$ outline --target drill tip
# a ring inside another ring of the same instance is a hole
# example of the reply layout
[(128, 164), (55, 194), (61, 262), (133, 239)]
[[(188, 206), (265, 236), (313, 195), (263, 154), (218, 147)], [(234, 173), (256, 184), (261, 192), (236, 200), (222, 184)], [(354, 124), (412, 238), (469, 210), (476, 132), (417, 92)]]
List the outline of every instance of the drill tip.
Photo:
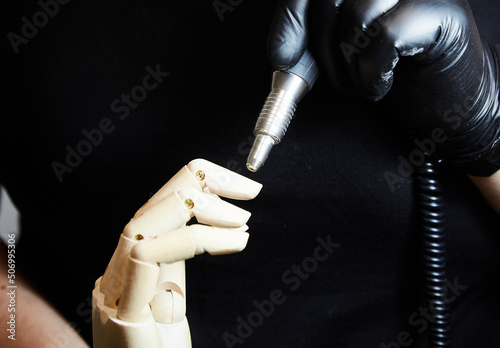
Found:
[(247, 160), (246, 166), (249, 171), (256, 172), (263, 166), (271, 150), (275, 143), (274, 140), (271, 136), (263, 134), (258, 134), (255, 140)]
[(251, 163), (247, 163), (246, 166), (249, 171), (253, 172), (257, 172), (260, 168), (262, 165), (257, 166), (253, 166), (255, 165)]

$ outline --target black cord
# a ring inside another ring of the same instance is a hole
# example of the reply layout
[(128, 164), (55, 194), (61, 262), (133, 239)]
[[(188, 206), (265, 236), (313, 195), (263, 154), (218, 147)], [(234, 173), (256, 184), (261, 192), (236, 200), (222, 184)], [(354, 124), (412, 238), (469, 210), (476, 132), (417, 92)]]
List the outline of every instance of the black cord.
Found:
[(435, 165), (431, 160), (426, 160), (424, 164), (417, 168), (417, 176), (416, 176), (418, 192), (421, 235), (423, 246), (425, 289), (427, 300), (432, 313), (434, 321), (429, 324), (429, 348), (435, 348), (451, 347), (450, 326), (450, 316), (448, 303), (446, 301), (445, 294), (447, 289), (446, 280), (446, 247), (444, 223), (442, 191)]

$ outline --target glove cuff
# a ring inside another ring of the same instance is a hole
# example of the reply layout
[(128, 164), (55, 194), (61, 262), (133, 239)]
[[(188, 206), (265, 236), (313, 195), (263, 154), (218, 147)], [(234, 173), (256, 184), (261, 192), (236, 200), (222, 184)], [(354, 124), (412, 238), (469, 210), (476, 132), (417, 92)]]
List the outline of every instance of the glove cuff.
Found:
[(484, 133), (479, 135), (480, 140), (477, 141), (476, 145), (472, 147), (472, 153), (463, 156), (447, 156), (443, 153), (445, 158), (442, 162), (445, 166), (455, 168), (467, 174), (477, 176), (485, 177), (490, 176), (500, 169), (500, 95), (499, 91), (500, 79), (500, 44), (493, 45), (483, 42), (484, 49), (489, 62), (489, 68), (485, 73), (489, 74), (489, 78), (493, 80), (491, 86), (497, 89), (490, 101), (491, 105), (488, 109), (493, 114), (491, 118), (488, 116), (489, 124), (485, 129)]
[(443, 163), (446, 167), (456, 168), (466, 174), (476, 176), (483, 177), (487, 177), (492, 175), (500, 169), (500, 136), (498, 126), (497, 127), (497, 135), (496, 139), (491, 147), (488, 152), (482, 155), (475, 159), (467, 159), (463, 160), (459, 159), (449, 160), (444, 160)]

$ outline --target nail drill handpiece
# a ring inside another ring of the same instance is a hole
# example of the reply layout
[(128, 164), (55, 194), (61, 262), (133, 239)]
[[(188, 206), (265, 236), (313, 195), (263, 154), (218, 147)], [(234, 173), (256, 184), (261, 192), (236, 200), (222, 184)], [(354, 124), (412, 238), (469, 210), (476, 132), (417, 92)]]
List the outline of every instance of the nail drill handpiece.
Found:
[(318, 69), (314, 59), (307, 49), (298, 63), (294, 66), (286, 71), (280, 70), (276, 70), (273, 74), (271, 91), (268, 96), (259, 116), (253, 132), (255, 139), (247, 160), (247, 169), (256, 173), (264, 164), (273, 146), (278, 144), (285, 134), (289, 124), (294, 115), (296, 107), (301, 100), (310, 90), (316, 81), (318, 74)]

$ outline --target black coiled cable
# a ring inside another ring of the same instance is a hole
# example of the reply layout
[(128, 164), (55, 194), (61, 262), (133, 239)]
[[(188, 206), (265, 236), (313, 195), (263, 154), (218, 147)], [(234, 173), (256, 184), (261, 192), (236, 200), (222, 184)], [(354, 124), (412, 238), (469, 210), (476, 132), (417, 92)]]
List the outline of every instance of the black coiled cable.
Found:
[(433, 322), (429, 323), (429, 347), (434, 348), (450, 347), (451, 342), (450, 331), (450, 317), (449, 308), (445, 295), (447, 289), (446, 280), (446, 247), (444, 223), (442, 194), (438, 176), (434, 163), (427, 159), (424, 164), (417, 168), (417, 183), (421, 232), (421, 236), (423, 243), (425, 289), (427, 300), (433, 316)]

